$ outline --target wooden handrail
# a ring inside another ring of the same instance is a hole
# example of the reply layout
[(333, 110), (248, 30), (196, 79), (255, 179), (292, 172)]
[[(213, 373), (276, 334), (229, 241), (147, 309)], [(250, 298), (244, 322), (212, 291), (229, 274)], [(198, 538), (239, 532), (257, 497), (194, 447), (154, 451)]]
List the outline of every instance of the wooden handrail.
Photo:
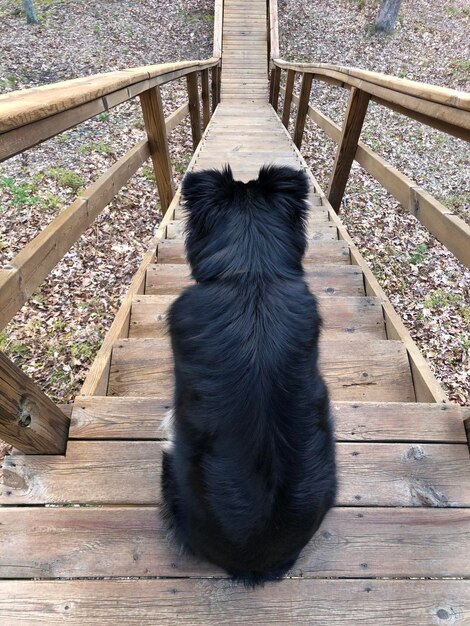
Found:
[[(354, 159), (370, 174), (387, 189), (389, 193), (399, 201), (401, 205), (421, 221), (426, 228), (458, 258), (466, 267), (470, 267), (470, 227), (461, 218), (454, 214), (441, 203), (403, 174), (361, 141), (358, 141), (354, 155)], [(336, 143), (340, 145), (343, 129), (315, 107), (309, 104), (307, 112), (307, 116), (311, 119)], [(292, 102), (298, 106), (300, 97), (292, 94)], [(286, 98), (286, 90), (281, 87), (281, 94)], [(332, 169), (334, 177), (336, 169)]]

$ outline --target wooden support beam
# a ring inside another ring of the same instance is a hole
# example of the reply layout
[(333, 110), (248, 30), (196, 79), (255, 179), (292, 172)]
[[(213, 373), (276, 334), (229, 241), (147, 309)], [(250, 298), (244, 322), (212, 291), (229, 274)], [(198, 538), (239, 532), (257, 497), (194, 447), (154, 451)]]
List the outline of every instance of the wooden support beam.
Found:
[(282, 122), (284, 126), (288, 129), (290, 119), (290, 115), (292, 102), (293, 90), (295, 79), (296, 74), (295, 70), (288, 70), (287, 75), (286, 85), (284, 93), (284, 103), (282, 117)]
[(4, 354), (0, 353), (0, 438), (26, 454), (65, 454), (70, 420), (41, 390), (25, 373), (11, 362)]
[(280, 91), (280, 80), (281, 72), (280, 68), (274, 67), (271, 72), (270, 93), (270, 102), (273, 107), (276, 112), (278, 108), (279, 93)]
[(156, 86), (140, 95), (140, 99), (147, 133), (149, 142), (150, 152), (153, 164), (162, 212), (164, 215), (168, 208), (175, 193), (172, 175), (170, 158), (163, 106), (161, 96), (160, 87)]
[(200, 115), (199, 97), (197, 75), (195, 72), (187, 75), (187, 86), (188, 92), (190, 113), (192, 137), (193, 141), (193, 148), (195, 151), (202, 137)]
[(214, 113), (216, 108), (218, 104), (218, 77), (219, 69), (217, 65), (211, 69), (211, 84), (212, 106), (212, 113)]
[(356, 152), (363, 124), (370, 99), (370, 95), (354, 87), (351, 90), (345, 115), (341, 138), (337, 148), (335, 161), (330, 179), (327, 195), (330, 202), (335, 211), (338, 213), (344, 193), (350, 171)]
[(211, 115), (210, 110), (210, 104), (209, 81), (209, 71), (210, 70), (206, 69), (201, 72), (201, 92), (203, 112), (203, 130), (205, 130), (210, 120)]
[(304, 73), (302, 81), (301, 91), (300, 95), (294, 133), (294, 143), (298, 149), (300, 149), (302, 141), (306, 118), (309, 105), (309, 101), (313, 78), (313, 74)]

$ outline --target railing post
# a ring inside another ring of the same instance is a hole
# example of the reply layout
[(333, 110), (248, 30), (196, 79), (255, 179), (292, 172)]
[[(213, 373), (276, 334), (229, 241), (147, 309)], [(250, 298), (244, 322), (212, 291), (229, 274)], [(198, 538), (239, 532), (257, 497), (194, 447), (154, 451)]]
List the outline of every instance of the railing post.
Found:
[(276, 112), (278, 108), (279, 93), (280, 91), (280, 86), (281, 68), (274, 66), (271, 71), (270, 92), (270, 102), (273, 107)]
[(199, 96), (197, 74), (195, 71), (187, 75), (187, 85), (189, 101), (189, 106), (193, 144), (193, 148), (195, 151), (202, 137), (200, 115)]
[(211, 115), (210, 110), (210, 104), (209, 81), (209, 68), (201, 71), (201, 84), (202, 86), (201, 91), (203, 111), (203, 130), (205, 130), (210, 120)]
[(212, 103), (212, 113), (214, 113), (216, 108), (218, 104), (218, 66), (211, 67), (211, 81)]
[(11, 362), (5, 355), (0, 353), (0, 438), (26, 454), (65, 454), (70, 420), (42, 391), (25, 373)]
[(149, 144), (160, 201), (162, 212), (164, 215), (172, 200), (175, 193), (171, 168), (171, 163), (162, 101), (161, 96), (160, 87), (156, 86), (141, 94), (140, 98)]
[(282, 122), (284, 126), (288, 129), (290, 117), (291, 106), (292, 102), (293, 90), (295, 79), (296, 74), (295, 70), (288, 70), (285, 91), (284, 103), (282, 117)]
[(303, 76), (301, 89), (294, 132), (294, 144), (300, 149), (302, 142), (306, 118), (308, 110), (311, 89), (313, 78), (313, 74), (309, 73), (304, 73)]
[(339, 212), (345, 189), (357, 148), (365, 116), (367, 111), (370, 95), (352, 86), (349, 98), (340, 141), (338, 144), (335, 161), (330, 179), (329, 187), (327, 195), (330, 202), (335, 211)]

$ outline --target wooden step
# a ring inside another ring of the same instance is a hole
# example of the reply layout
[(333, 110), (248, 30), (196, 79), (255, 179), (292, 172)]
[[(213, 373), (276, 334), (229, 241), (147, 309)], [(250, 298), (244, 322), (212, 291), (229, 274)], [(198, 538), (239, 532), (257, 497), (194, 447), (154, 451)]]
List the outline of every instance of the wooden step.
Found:
[[(357, 295), (365, 295), (362, 271), (357, 266), (349, 265), (312, 265), (304, 262), (305, 277), (311, 291), (316, 295), (326, 294), (332, 296)], [(185, 264), (152, 264), (147, 267), (145, 293), (150, 295), (169, 294), (179, 293), (182, 289), (191, 284), (190, 271), (189, 266)]]
[[(338, 233), (335, 224), (331, 222), (318, 223), (318, 221), (313, 221), (308, 224), (307, 232), (308, 232), (308, 240), (321, 241), (334, 241), (338, 239)], [(166, 235), (167, 239), (183, 239), (184, 237), (186, 224), (185, 220), (172, 220), (167, 225), (167, 231)]]
[[(332, 402), (336, 439), (339, 441), (352, 442), (433, 443), (453, 443), (466, 444), (466, 437), (463, 422), (464, 418), (470, 415), (470, 408), (464, 409), (458, 405), (449, 404), (348, 402)], [(161, 426), (162, 420), (172, 405), (172, 392), (165, 397), (139, 397), (79, 396), (75, 402), (72, 412), (70, 435), (71, 439), (128, 439), (132, 440), (161, 439), (164, 435)]]
[[(161, 505), (160, 485), (161, 477), (162, 443), (153, 441), (72, 441), (68, 443), (66, 456), (52, 455), (26, 455), (14, 453), (4, 459), (1, 505), (88, 504)], [(338, 506), (377, 506), (404, 507), (427, 506), (454, 508), (470, 507), (470, 463), (467, 444), (340, 443), (336, 447), (337, 469), (339, 487), (336, 502)]]
[[(333, 400), (402, 401), (414, 402), (415, 398), (406, 350), (400, 341), (374, 340), (363, 341), (338, 341), (322, 340), (320, 350), (320, 366)], [(169, 338), (155, 339), (124, 339), (115, 344), (112, 354), (107, 395), (118, 396), (147, 396), (168, 394), (173, 386), (173, 364)]]
[[(226, 577), (222, 571), (209, 563), (194, 560), (168, 545), (166, 530), (156, 507), (114, 507), (47, 508), (43, 507), (0, 508), (0, 577), (8, 578), (132, 577), (136, 576), (153, 577)], [(350, 578), (377, 577), (470, 577), (470, 532), (470, 509), (390, 508), (347, 508), (338, 507), (329, 512), (319, 531), (303, 552), (290, 574), (304, 578), (335, 577), (346, 572)]]
[[(305, 259), (311, 262), (315, 262), (325, 264), (349, 264), (350, 260), (349, 247), (344, 241), (317, 241), (311, 240), (308, 247), (305, 255)], [(168, 263), (175, 264), (186, 263), (184, 241), (172, 239), (163, 239), (158, 246), (158, 263)]]
[(382, 580), (288, 579), (279, 584), (250, 589), (221, 580), (173, 579), (167, 580), (114, 580), (0, 581), (0, 614), (5, 615), (9, 626), (26, 626), (20, 614), (28, 616), (29, 625), (44, 624), (51, 626), (64, 623), (65, 619), (70, 623), (91, 626), (102, 626), (106, 624), (133, 626), (151, 625), (168, 626), (218, 626), (225, 623), (231, 626), (276, 624), (289, 625), (298, 624), (345, 625), (351, 623), (351, 615), (361, 626), (394, 625), (428, 626), (433, 623), (464, 625), (470, 617), (470, 582), (462, 580)]
[[(322, 296), (317, 299), (323, 320), (322, 336), (329, 339), (344, 339), (371, 338), (386, 339), (382, 308), (378, 299), (352, 296), (334, 297)], [(135, 297), (132, 304), (129, 334), (129, 338), (162, 337), (167, 335), (168, 331), (166, 317), (168, 308), (177, 296), (173, 295), (140, 295)]]

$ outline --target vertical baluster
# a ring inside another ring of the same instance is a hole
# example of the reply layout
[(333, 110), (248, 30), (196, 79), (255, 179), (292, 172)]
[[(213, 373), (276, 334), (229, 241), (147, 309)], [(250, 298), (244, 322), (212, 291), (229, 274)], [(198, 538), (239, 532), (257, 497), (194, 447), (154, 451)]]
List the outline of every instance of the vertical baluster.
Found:
[(283, 105), (282, 121), (283, 125), (288, 129), (289, 124), (291, 107), (292, 103), (293, 90), (295, 79), (296, 74), (295, 70), (288, 70), (285, 90), (284, 107)]
[(336, 156), (329, 185), (327, 196), (333, 208), (338, 212), (340, 207), (349, 175), (356, 151), (368, 105), (370, 99), (370, 95), (352, 86), (349, 98), (343, 126), (341, 138), (337, 148)]
[(172, 175), (171, 165), (162, 100), (161, 95), (160, 88), (157, 86), (141, 94), (140, 98), (150, 149), (162, 212), (165, 213), (169, 206), (175, 193)]
[(280, 87), (280, 83), (281, 69), (277, 67), (273, 67), (271, 73), (270, 96), (270, 102), (273, 107), (275, 111), (277, 111), (278, 105)]
[(193, 72), (187, 75), (187, 87), (188, 91), (190, 115), (193, 144), (193, 148), (195, 151), (202, 137), (201, 128), (200, 111), (197, 73)]
[(210, 120), (211, 115), (210, 110), (210, 105), (209, 82), (209, 68), (201, 71), (201, 93), (202, 97), (203, 117), (203, 130), (205, 130)]
[(295, 126), (294, 137), (294, 144), (300, 149), (302, 141), (308, 108), (313, 77), (313, 74), (309, 73), (304, 73), (303, 76), (298, 108)]

